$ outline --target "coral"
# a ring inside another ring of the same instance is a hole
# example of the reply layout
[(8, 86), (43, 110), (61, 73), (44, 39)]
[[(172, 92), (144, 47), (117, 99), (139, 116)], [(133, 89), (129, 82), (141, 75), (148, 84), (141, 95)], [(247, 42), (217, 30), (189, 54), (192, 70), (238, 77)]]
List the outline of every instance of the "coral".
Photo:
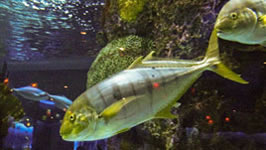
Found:
[(184, 58), (194, 58), (204, 53), (204, 49), (207, 45), (207, 39), (208, 41), (210, 31), (215, 20), (215, 5), (215, 1), (211, 0), (208, 3), (204, 0), (197, 0), (199, 1), (191, 0), (177, 0), (165, 1), (161, 0), (147, 1), (145, 8), (141, 14), (142, 15), (138, 15), (135, 22), (121, 22), (117, 13), (118, 8), (117, 4), (117, 0), (111, 0), (110, 4), (106, 6), (106, 12), (104, 18), (104, 31), (108, 40), (117, 38), (125, 35), (134, 34), (152, 39), (154, 41), (156, 49), (160, 52), (161, 56), (172, 56)]
[(143, 56), (147, 55), (152, 49), (152, 43), (150, 40), (138, 37), (139, 36), (129, 36), (122, 38), (115, 40), (114, 40), (109, 43), (102, 49), (93, 63), (88, 73), (87, 85), (87, 89), (88, 88), (108, 77), (113, 74), (123, 70), (127, 68), (136, 58), (142, 55)]

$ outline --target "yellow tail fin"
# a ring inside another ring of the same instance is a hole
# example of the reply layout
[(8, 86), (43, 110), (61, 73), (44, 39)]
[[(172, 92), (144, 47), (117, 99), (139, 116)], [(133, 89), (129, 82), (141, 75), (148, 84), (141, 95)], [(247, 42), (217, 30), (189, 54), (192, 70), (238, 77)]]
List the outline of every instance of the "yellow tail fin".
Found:
[(248, 84), (248, 82), (241, 78), (240, 75), (239, 75), (235, 73), (231, 70), (228, 68), (223, 64), (222, 63), (219, 58), (219, 52), (218, 39), (216, 30), (214, 29), (211, 35), (205, 58), (205, 62), (206, 60), (209, 64), (210, 63), (214, 65), (210, 67), (209, 70), (212, 71), (225, 78), (242, 84)]
[(218, 64), (214, 66), (209, 69), (210, 70), (227, 79), (243, 84), (248, 84), (248, 82), (241, 78), (240, 75), (237, 74), (232, 71), (223, 64), (221, 63)]

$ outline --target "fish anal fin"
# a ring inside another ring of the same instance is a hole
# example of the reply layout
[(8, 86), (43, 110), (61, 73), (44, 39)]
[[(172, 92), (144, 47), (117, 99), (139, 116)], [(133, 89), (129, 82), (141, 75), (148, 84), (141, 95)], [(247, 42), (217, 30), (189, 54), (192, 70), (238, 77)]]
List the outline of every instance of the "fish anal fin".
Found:
[[(169, 105), (165, 108), (157, 113), (154, 117), (154, 118), (163, 119), (176, 119), (177, 117), (177, 116), (172, 114), (171, 112), (171, 108), (172, 108), (174, 104), (171, 104)], [(179, 106), (180, 106), (179, 102), (178, 105)]]
[(115, 133), (118, 134), (129, 131), (131, 129), (129, 128), (125, 128), (117, 132)]
[(153, 54), (155, 54), (155, 51), (151, 51), (142, 61), (147, 61), (153, 59)]
[(106, 119), (107, 120), (108, 120), (114, 116), (126, 105), (136, 99), (138, 98), (135, 96), (131, 96), (129, 97), (123, 98), (120, 100), (112, 104), (101, 112), (100, 117), (102, 117)]
[(139, 64), (141, 64), (143, 57), (144, 56), (141, 56), (139, 57), (135, 60), (134, 61), (127, 69), (131, 69), (138, 65)]

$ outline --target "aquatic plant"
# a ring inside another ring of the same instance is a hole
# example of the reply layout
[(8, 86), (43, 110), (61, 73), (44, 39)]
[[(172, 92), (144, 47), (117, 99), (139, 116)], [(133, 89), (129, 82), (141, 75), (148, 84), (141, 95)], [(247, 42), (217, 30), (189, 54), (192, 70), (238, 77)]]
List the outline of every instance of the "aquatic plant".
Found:
[[(9, 119), (16, 120), (17, 120), (23, 117), (24, 115), (24, 111), (22, 107), (21, 103), (16, 97), (12, 95), (9, 88), (5, 84), (1, 83), (0, 84), (0, 119), (1, 117), (0, 124), (0, 139), (4, 138), (7, 135), (9, 126), (11, 125), (9, 121), (11, 120)], [(2, 141), (1, 139), (0, 141)]]
[(142, 38), (137, 36), (132, 35), (126, 37), (115, 40), (112, 41), (105, 46), (99, 53), (88, 72), (87, 84), (87, 88), (88, 88), (108, 77), (113, 74), (123, 70), (127, 68), (136, 58), (142, 55), (147, 55), (152, 49), (152, 43), (150, 40)]

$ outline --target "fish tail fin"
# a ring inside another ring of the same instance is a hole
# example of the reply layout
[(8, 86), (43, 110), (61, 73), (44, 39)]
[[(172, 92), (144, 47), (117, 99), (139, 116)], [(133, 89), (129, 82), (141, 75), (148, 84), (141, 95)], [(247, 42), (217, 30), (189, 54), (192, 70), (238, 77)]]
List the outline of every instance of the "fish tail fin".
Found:
[(239, 74), (237, 74), (227, 67), (222, 63), (219, 57), (219, 53), (218, 40), (217, 33), (215, 29), (214, 29), (212, 33), (210, 38), (209, 43), (204, 61), (212, 65), (207, 69), (211, 71), (212, 71), (225, 78), (242, 84), (248, 84), (248, 82), (241, 78)]
[(219, 55), (219, 50), (218, 39), (216, 30), (214, 29), (211, 34), (211, 36), (209, 40), (207, 51), (204, 59), (205, 60), (209, 62), (210, 60), (215, 61), (216, 61), (216, 63), (220, 62)]

